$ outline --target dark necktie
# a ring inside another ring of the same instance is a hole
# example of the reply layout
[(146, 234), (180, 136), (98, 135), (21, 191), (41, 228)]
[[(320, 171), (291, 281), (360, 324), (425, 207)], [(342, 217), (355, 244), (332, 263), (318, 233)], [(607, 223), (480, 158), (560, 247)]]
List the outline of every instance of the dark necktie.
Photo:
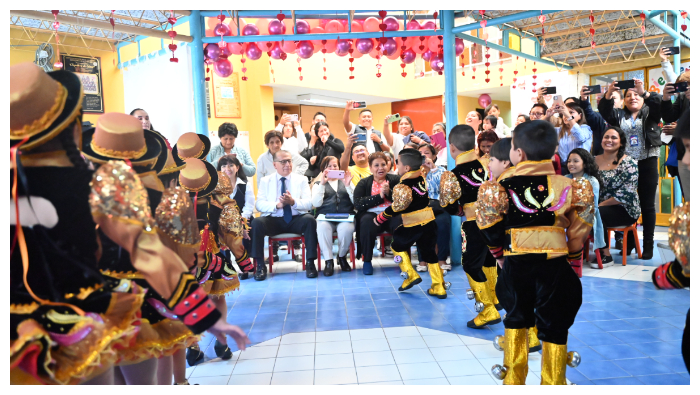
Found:
[[(283, 217), (286, 223), (290, 223), (292, 219), (292, 213), (291, 206), (287, 205), (283, 205)], [(285, 176), (280, 179), (281, 181), (281, 195), (285, 194), (287, 190), (285, 180), (286, 182), (286, 180)]]

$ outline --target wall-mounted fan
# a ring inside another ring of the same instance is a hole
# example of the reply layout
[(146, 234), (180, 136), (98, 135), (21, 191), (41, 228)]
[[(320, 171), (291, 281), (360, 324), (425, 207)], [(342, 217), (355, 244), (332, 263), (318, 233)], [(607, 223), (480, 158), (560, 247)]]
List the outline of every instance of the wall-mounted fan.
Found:
[(46, 72), (53, 71), (54, 57), (53, 47), (49, 44), (45, 43), (39, 46), (37, 50), (34, 63), (40, 67)]

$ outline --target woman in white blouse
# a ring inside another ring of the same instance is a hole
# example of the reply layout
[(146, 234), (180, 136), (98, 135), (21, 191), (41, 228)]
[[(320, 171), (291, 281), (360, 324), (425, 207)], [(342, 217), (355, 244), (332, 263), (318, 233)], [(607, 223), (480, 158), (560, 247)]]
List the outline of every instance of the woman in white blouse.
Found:
[(300, 119), (295, 121), (292, 120), (290, 114), (284, 114), (280, 122), (275, 129), (276, 130), (281, 132), (284, 140), (281, 149), (285, 150), (289, 152), (298, 154), (306, 148), (308, 147), (308, 143), (305, 137), (303, 130), (300, 125)]
[[(316, 210), (316, 215), (338, 214), (354, 214), (353, 198), (354, 190), (351, 172), (346, 171), (344, 179), (329, 177), (329, 171), (340, 171), (338, 158), (331, 156), (327, 156), (322, 160), (320, 168), (321, 172), (319, 180), (314, 183), (312, 190), (312, 203)], [(343, 272), (351, 270), (346, 258), (350, 246), (353, 241), (354, 221), (338, 222), (323, 220), (317, 220), (317, 235), (322, 257), (325, 261), (324, 276), (332, 276), (334, 272), (334, 266), (332, 250), (333, 240), (333, 233), (337, 231), (338, 243), (338, 264)]]

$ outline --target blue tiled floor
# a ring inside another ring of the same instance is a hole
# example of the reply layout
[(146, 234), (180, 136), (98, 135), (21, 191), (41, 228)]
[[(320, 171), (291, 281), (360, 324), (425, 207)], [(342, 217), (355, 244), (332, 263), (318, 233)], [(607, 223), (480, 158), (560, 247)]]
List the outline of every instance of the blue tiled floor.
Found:
[[(407, 292), (400, 293), (396, 291), (402, 280), (396, 266), (376, 266), (373, 276), (364, 276), (360, 270), (345, 273), (336, 271), (335, 276), (307, 279), (303, 272), (274, 274), (265, 281), (243, 280), (240, 291), (226, 297), (231, 309), (227, 320), (245, 329), (254, 345), (287, 333), (408, 326), (412, 325), (489, 340), (504, 332), (503, 324), (480, 330), (467, 328), (466, 323), (475, 316), (474, 303), (466, 298), (467, 278), (459, 267), (445, 275), (452, 284), (447, 300), (439, 300), (425, 294), (431, 283), (428, 273), (421, 273), (423, 283)], [(690, 380), (681, 356), (680, 341), (690, 300), (689, 290), (659, 291), (649, 282), (631, 281), (583, 276), (583, 304), (569, 335), (569, 350), (579, 350), (583, 361), (577, 369), (569, 368), (566, 376), (575, 384), (689, 384)]]

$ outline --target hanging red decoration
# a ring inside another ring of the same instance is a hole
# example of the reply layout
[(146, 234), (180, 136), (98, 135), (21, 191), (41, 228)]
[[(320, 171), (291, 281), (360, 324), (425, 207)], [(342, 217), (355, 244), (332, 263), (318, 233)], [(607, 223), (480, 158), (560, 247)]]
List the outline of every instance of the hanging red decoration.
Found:
[(268, 49), (267, 53), (268, 57), (268, 61), (270, 66), (270, 71), (272, 75), (273, 79), (273, 83), (276, 82), (275, 76), (274, 75), (274, 71), (271, 60), (272, 60), (272, 56), (271, 58), (272, 53), (271, 51), (273, 44), (272, 42), (267, 42), (266, 45)]
[[(349, 66), (350, 74), (349, 79), (354, 79), (354, 77), (352, 74), (354, 70), (354, 62), (355, 58), (352, 55), (355, 49), (353, 47), (352, 49), (353, 41), (354, 40), (349, 40), (349, 47), (348, 51), (349, 55), (350, 68)], [(324, 59), (324, 74), (325, 72), (325, 57)]]
[(55, 19), (54, 24), (53, 22), (53, 27), (55, 31), (56, 43), (57, 56), (56, 57), (57, 61), (54, 64), (54, 68), (60, 69), (63, 68), (63, 64), (60, 57), (60, 53), (58, 28), (59, 28), (60, 24), (57, 18), (59, 11), (60, 10), (52, 10), (52, 13)]
[(472, 68), (473, 74), (472, 79), (475, 80), (475, 76), (476, 66), (472, 66)]
[(465, 76), (464, 65), (464, 54), (461, 54), (460, 57), (460, 63), (462, 71), (462, 76)]
[[(472, 55), (471, 62), (469, 62), (473, 65), (476, 59), (477, 55), (477, 49), (476, 44), (475, 42), (472, 46)], [(474, 81), (475, 77), (476, 66), (472, 66), (473, 75), (472, 78)]]
[(681, 16), (683, 19), (683, 24), (680, 26), (684, 33), (686, 31), (687, 27), (687, 21), (688, 13), (684, 10), (682, 11), (681, 12)]
[(297, 59), (299, 75), (299, 80), (302, 81), (303, 81), (302, 71), (301, 62), (302, 58), (298, 56)]
[(593, 9), (592, 11), (591, 9), (589, 18), (591, 26), (589, 30), (591, 37), (591, 48), (595, 48), (596, 46), (596, 44), (594, 40), (595, 30), (593, 26), (594, 24), (595, 18), (593, 14)]
[(402, 73), (401, 74), (404, 79), (408, 75), (405, 71), (405, 65), (406, 67), (405, 58), (405, 52), (407, 48), (405, 44), (407, 37), (401, 37), (402, 44), (400, 48), (401, 52), (400, 53), (401, 64), (400, 65), (402, 69)]
[(533, 93), (536, 93), (537, 91), (536, 87), (537, 83), (536, 81), (537, 77), (537, 75), (533, 74), (537, 72), (536, 66), (536, 62), (533, 62), (533, 69), (532, 67), (533, 75), (533, 83), (532, 81), (533, 89)]
[[(438, 56), (440, 59), (444, 59), (443, 42), (443, 36), (441, 35), (439, 36), (438, 37), (439, 42), (438, 47)], [(438, 70), (438, 75), (443, 75), (443, 70)]]
[[(174, 29), (174, 25), (177, 21), (174, 15), (174, 11), (172, 9), (170, 12), (170, 17), (168, 18), (168, 22), (171, 26), (171, 30), (167, 32), (171, 40), (171, 44), (168, 46), (172, 53), (172, 57), (170, 58), (170, 62), (178, 63), (178, 58), (175, 57), (175, 51), (178, 45), (174, 44), (174, 39), (177, 34)], [(222, 38), (223, 41), (223, 35)]]
[(517, 80), (517, 73), (518, 75), (517, 67), (517, 63), (519, 59), (519, 56), (516, 56), (516, 59), (514, 69), (514, 75), (513, 82), (516, 82)]
[(241, 55), (241, 59), (242, 67), (241, 72), (242, 70), (243, 76), (240, 78), (244, 81), (247, 81), (248, 79), (248, 78), (245, 74), (247, 70), (247, 69), (245, 66), (246, 58), (245, 60), (244, 53), (246, 52), (242, 52)]
[[(112, 39), (114, 40), (115, 32), (115, 21), (113, 17), (114, 13), (115, 10), (111, 10), (109, 21), (113, 29), (112, 35)], [(113, 65), (116, 65), (117, 55), (116, 57), (116, 46), (112, 46), (113, 50), (112, 48), (113, 55), (115, 55), (113, 58)]]
[(543, 15), (543, 11), (541, 9), (541, 15), (537, 17), (541, 25), (542, 39), (541, 44), (541, 48), (545, 48), (546, 44), (546, 41), (544, 37), (545, 31), (544, 27), (544, 23), (546, 19), (546, 17), (547, 16)]
[(490, 82), (490, 75), (489, 77), (490, 72), (489, 68), (490, 64), (489, 58), (490, 58), (489, 50), (488, 41), (486, 41), (485, 52), (485, 56), (486, 60), (485, 64), (486, 68), (485, 72), (486, 76), (485, 82), (488, 83)]
[(503, 56), (502, 52), (499, 51), (499, 76), (500, 82), (501, 80), (500, 86), (503, 86), (503, 81), (502, 83), (503, 77), (502, 73), (503, 71), (503, 62), (502, 58)]
[[(434, 31), (438, 30), (437, 29), (437, 21), (438, 13), (436, 10), (433, 14), (434, 20)], [(442, 74), (441, 72), (438, 74)]]
[(645, 44), (645, 30), (646, 30), (645, 26), (646, 14), (642, 12), (640, 15), (641, 21), (641, 27), (640, 27), (642, 34), (642, 44)]
[(327, 50), (326, 48), (327, 40), (322, 40), (321, 42), (323, 46), (324, 47), (320, 50), (323, 54), (323, 64), (324, 62), (323, 68), (324, 74), (323, 79), (326, 80), (327, 80), (326, 71), (326, 56)]

